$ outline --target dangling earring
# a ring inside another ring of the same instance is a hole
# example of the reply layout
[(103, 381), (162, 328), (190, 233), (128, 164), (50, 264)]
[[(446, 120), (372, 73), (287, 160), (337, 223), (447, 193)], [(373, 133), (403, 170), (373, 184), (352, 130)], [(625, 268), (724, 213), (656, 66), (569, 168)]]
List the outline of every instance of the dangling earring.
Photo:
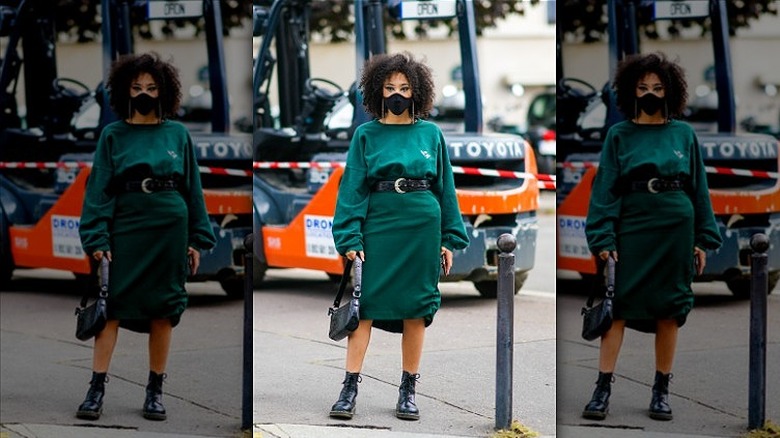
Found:
[(668, 100), (664, 99), (664, 116), (667, 121), (669, 120), (669, 115), (667, 101)]
[(381, 110), (380, 119), (384, 118), (385, 116), (385, 112), (386, 112), (384, 104), (384, 97), (381, 101)]
[(126, 117), (132, 121), (133, 114), (132, 109), (131, 103), (131, 99), (128, 99), (128, 116)]
[(411, 120), (414, 121), (415, 115), (414, 101), (412, 98), (412, 103), (410, 117)]
[(638, 111), (638, 100), (639, 99), (635, 98), (635, 120), (639, 118)]
[(158, 124), (161, 124), (163, 116), (162, 114), (161, 101), (158, 97), (158, 113), (157, 111), (158, 119)]

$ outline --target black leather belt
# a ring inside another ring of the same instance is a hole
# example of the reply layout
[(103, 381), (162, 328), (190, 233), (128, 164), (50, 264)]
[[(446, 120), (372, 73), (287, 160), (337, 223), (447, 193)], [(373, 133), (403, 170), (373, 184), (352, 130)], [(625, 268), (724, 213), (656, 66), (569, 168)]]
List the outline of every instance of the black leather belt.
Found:
[(648, 180), (634, 181), (631, 182), (631, 191), (636, 192), (641, 192), (656, 193), (672, 191), (680, 191), (685, 190), (685, 186), (684, 181), (677, 179), (670, 179), (652, 178)]
[(121, 187), (127, 192), (139, 192), (150, 193), (162, 191), (172, 191), (178, 189), (178, 181), (174, 179), (145, 178), (145, 179), (133, 181), (126, 181)]
[(373, 186), (373, 191), (380, 192), (387, 192), (394, 191), (398, 193), (405, 193), (415, 191), (422, 191), (429, 190), (431, 185), (430, 181), (426, 179), (415, 179), (399, 178), (395, 180), (383, 181), (376, 182)]

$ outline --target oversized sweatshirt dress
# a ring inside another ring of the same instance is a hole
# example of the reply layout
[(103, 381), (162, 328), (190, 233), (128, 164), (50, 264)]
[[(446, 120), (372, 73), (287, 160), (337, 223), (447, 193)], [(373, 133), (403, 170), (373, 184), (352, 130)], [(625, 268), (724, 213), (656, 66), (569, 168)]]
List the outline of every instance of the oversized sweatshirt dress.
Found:
[[(333, 225), (333, 235), (337, 251), (342, 255), (349, 251), (364, 251), (360, 319), (372, 320), (375, 327), (394, 332), (402, 332), (402, 320), (423, 318), (429, 326), (440, 305), (438, 282), (441, 270), (441, 246), (451, 250), (464, 249), (469, 243), (458, 206), (448, 152), (442, 133), (434, 123), (420, 120), (408, 125), (383, 124), (375, 119), (358, 127), (352, 140), (339, 190)], [(401, 177), (412, 179), (428, 179), (431, 183), (431, 189), (404, 193), (371, 191), (371, 187), (378, 181), (394, 180)]]
[[(712, 210), (704, 166), (696, 134), (688, 124), (674, 120), (664, 124), (638, 124), (631, 121), (620, 122), (610, 129), (605, 140), (592, 191), (586, 223), (586, 235), (591, 252), (595, 255), (603, 251), (617, 250), (614, 310), (615, 318), (625, 320), (628, 327), (647, 332), (655, 332), (655, 320), (675, 319), (681, 327), (693, 305), (692, 281), (695, 273), (694, 248), (714, 250), (720, 247), (722, 241)], [(655, 177), (683, 180), (685, 189), (655, 193), (631, 190), (631, 181), (645, 181)]]
[[(147, 332), (150, 319), (170, 318), (175, 326), (189, 301), (184, 286), (188, 273), (187, 247), (191, 246), (200, 251), (213, 248), (215, 238), (207, 215), (193, 143), (185, 126), (175, 121), (164, 121), (160, 124), (140, 125), (117, 121), (105, 127), (99, 140), (87, 184), (80, 225), (80, 236), (84, 250), (90, 256), (96, 251), (111, 251), (109, 294), (107, 302), (108, 318), (120, 320), (120, 326), (136, 331)], [(139, 181), (147, 177), (178, 180), (178, 189), (147, 193), (122, 191), (121, 182), (128, 180)]]

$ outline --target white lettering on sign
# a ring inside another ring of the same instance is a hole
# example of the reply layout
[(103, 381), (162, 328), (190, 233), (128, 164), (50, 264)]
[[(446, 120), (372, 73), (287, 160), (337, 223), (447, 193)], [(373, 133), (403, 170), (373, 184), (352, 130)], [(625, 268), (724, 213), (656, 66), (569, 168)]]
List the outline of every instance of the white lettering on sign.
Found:
[(558, 230), (557, 238), (559, 254), (560, 256), (579, 259), (588, 259), (592, 256), (589, 250), (585, 233), (586, 218), (578, 216), (570, 216), (560, 215), (556, 218), (558, 222), (557, 226)]
[(332, 233), (333, 221), (333, 217), (312, 215), (304, 215), (304, 226), (306, 253), (307, 257), (331, 259), (338, 259), (339, 255), (335, 247)]
[(51, 219), (52, 235), (53, 255), (57, 257), (77, 259), (81, 259), (85, 258), (79, 235), (79, 230), (80, 218), (77, 216), (72, 216), (52, 215)]
[(431, 19), (452, 17), (456, 15), (456, 0), (428, 0), (426, 1), (403, 1), (401, 4), (401, 19)]
[(658, 20), (667, 19), (679, 19), (703, 17), (709, 16), (709, 0), (686, 0), (684, 1), (654, 1), (654, 19)]
[(507, 142), (478, 142), (472, 141), (467, 143), (459, 142), (453, 142), (449, 145), (452, 151), (452, 156), (455, 158), (524, 158), (524, 150), (521, 143), (513, 141)]
[(729, 158), (748, 159), (777, 158), (778, 152), (777, 143), (766, 141), (725, 141), (720, 143), (714, 142), (704, 142), (700, 145), (704, 151), (704, 158)]
[(151, 20), (156, 19), (169, 19), (193, 17), (199, 17), (203, 15), (203, 2), (199, 0), (189, 0), (167, 1), (152, 0), (148, 2), (147, 18)]
[(202, 141), (195, 144), (200, 157), (214, 158), (248, 158), (252, 156), (251, 146), (247, 143), (241, 142), (213, 142)]

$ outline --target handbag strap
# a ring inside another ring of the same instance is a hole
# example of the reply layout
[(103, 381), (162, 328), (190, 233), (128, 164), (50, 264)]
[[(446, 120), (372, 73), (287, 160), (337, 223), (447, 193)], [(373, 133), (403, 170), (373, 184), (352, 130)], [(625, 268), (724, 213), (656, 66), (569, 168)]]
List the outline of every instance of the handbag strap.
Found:
[[(99, 298), (107, 299), (108, 293), (109, 269), (109, 260), (105, 256), (101, 259), (99, 273), (98, 277), (100, 285)], [(90, 296), (90, 288), (88, 285), (80, 303), (80, 305), (82, 308), (86, 307), (88, 300)]]
[[(339, 306), (344, 292), (347, 284), (349, 280), (350, 272), (353, 265), (354, 261), (348, 259), (345, 265), (344, 272), (342, 276), (338, 291), (333, 304), (333, 308), (337, 309)], [(359, 257), (356, 256), (355, 260), (359, 260)]]
[(614, 297), (615, 269), (616, 262), (610, 254), (606, 263), (606, 272), (607, 270), (606, 279), (603, 273), (605, 262), (599, 259), (597, 261), (597, 275), (589, 297), (586, 304), (588, 308), (592, 307), (594, 301), (597, 295), (601, 295), (596, 291), (601, 290), (602, 285), (606, 282), (606, 291), (604, 297), (610, 299)]

